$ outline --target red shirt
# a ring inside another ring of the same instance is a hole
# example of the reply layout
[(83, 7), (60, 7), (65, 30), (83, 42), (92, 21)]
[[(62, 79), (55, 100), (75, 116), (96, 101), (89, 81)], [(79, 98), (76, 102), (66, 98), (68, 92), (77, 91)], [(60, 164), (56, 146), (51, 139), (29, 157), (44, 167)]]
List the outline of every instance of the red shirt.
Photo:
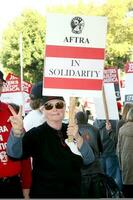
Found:
[(22, 182), (23, 188), (30, 188), (31, 182), (31, 164), (30, 159), (25, 160), (21, 161), (11, 160), (7, 155), (6, 151), (6, 147), (7, 141), (10, 133), (11, 127), (11, 123), (7, 121), (11, 115), (11, 113), (8, 107), (8, 105), (2, 102), (0, 102), (0, 178), (3, 177), (7, 177), (14, 176), (19, 174), (22, 178)]

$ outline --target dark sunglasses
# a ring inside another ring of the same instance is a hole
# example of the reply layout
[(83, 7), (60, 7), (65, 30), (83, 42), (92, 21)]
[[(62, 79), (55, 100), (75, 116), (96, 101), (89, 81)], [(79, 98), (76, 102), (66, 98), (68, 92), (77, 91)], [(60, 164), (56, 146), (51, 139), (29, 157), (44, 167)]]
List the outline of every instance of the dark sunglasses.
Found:
[(45, 103), (44, 106), (45, 110), (50, 110), (54, 108), (55, 107), (57, 109), (63, 109), (65, 105), (65, 103), (61, 101), (58, 102), (54, 104), (50, 103)]

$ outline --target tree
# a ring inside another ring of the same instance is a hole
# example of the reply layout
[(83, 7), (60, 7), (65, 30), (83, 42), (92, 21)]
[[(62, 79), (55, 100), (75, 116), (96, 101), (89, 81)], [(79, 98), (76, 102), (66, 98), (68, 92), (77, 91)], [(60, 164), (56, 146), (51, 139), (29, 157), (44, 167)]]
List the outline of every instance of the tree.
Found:
[(106, 65), (112, 66), (116, 66), (119, 68), (123, 69), (124, 66), (126, 62), (130, 60), (132, 52), (131, 51), (133, 44), (133, 18), (131, 18), (127, 17), (127, 15), (132, 5), (133, 7), (133, 2), (130, 0), (125, 1), (123, 0), (118, 0), (114, 1), (112, 0), (108, 0), (106, 4), (102, 7), (101, 13), (108, 17), (108, 32), (107, 37), (106, 56)]
[[(21, 16), (16, 19), (8, 28), (5, 32), (3, 36), (3, 47), (1, 53), (1, 59), (2, 63), (5, 68), (10, 68), (10, 71), (14, 72), (16, 75), (20, 75), (20, 63), (19, 40), (19, 36), (21, 31), (23, 35), (23, 52), (24, 74), (24, 79), (33, 82), (42, 79), (43, 74), (44, 60), (45, 31), (45, 17), (35, 11), (28, 10), (23, 12)], [(65, 6), (56, 6), (48, 7), (47, 10), (48, 12), (69, 14), (82, 15), (86, 15), (103, 16), (107, 16), (108, 22), (106, 49), (105, 62), (105, 66), (114, 66), (123, 69), (125, 62), (130, 61), (133, 51), (133, 18), (127, 17), (127, 13), (133, 10), (133, 0), (107, 0), (103, 5), (97, 5), (90, 2), (86, 4), (81, 0), (79, 0), (77, 5), (73, 5), (69, 4)]]
[(100, 5), (96, 5), (92, 3), (84, 4), (82, 0), (79, 0), (77, 5), (75, 6), (69, 6), (60, 7), (62, 6), (56, 7), (52, 7), (48, 8), (50, 12), (70, 13), (72, 14), (85, 15), (90, 16), (88, 15), (101, 16), (106, 16), (108, 20), (108, 26), (106, 44), (105, 66), (114, 66), (123, 69), (125, 63), (131, 59), (132, 52), (133, 46), (133, 18), (131, 18), (127, 17), (127, 13), (133, 9), (133, 1), (131, 0), (107, 0), (105, 4)]
[(45, 28), (45, 18), (36, 11), (30, 10), (25, 10), (21, 15), (15, 19), (5, 31), (3, 37), (3, 46), (1, 52), (1, 59), (3, 66), (4, 67), (10, 69), (10, 72), (12, 72), (16, 74), (16, 75), (20, 75), (20, 58), (19, 41), (20, 33), (22, 33), (23, 55), (23, 62), (24, 80), (30, 81), (31, 82), (35, 82), (41, 80), (42, 80), (43, 76), (44, 58), (44, 54)]

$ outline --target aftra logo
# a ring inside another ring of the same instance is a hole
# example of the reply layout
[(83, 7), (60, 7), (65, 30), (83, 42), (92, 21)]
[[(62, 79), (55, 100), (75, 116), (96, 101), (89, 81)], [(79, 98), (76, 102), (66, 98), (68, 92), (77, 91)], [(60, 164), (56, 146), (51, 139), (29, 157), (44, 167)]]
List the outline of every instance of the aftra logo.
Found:
[(83, 19), (82, 18), (77, 16), (78, 17), (74, 17), (71, 21), (71, 24), (72, 32), (76, 34), (78, 34), (82, 33), (82, 29), (83, 30), (85, 24)]

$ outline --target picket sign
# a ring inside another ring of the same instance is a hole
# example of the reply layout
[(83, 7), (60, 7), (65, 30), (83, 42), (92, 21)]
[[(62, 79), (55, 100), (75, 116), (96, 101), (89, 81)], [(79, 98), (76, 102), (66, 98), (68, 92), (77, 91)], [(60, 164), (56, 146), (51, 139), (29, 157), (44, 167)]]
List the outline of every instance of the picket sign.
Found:
[[(98, 16), (88, 16), (57, 14), (53, 14), (49, 13), (46, 17), (46, 38), (45, 57), (45, 61), (43, 81), (43, 95), (50, 96), (65, 96), (70, 98), (69, 107), (69, 123), (71, 124), (75, 123), (75, 113), (76, 97), (95, 96), (102, 92), (103, 76), (104, 64), (105, 44), (105, 40), (107, 29), (107, 18)], [(68, 138), (68, 142), (72, 140), (72, 138)]]
[(98, 16), (81, 16), (57, 14), (48, 14), (46, 17), (46, 36), (45, 57), (45, 61), (43, 81), (43, 95), (47, 95), (49, 96), (53, 95), (58, 96), (81, 97), (97, 96), (102, 91), (103, 79), (104, 62), (105, 52), (105, 40), (107, 28), (107, 18)]
[(23, 87), (23, 93), (21, 90), (21, 81), (20, 77), (15, 75), (16, 74), (8, 73), (7, 77), (6, 78), (6, 83), (4, 83), (1, 99), (3, 102), (10, 103), (15, 103), (19, 105), (24, 105), (23, 108), (23, 115), (31, 110), (31, 108), (29, 104), (30, 98), (29, 96), (32, 85), (31, 83), (25, 81), (24, 80), (22, 85)]
[(126, 103), (133, 103), (133, 91), (132, 87), (133, 79), (133, 62), (128, 62), (127, 64), (126, 62), (125, 69), (125, 100), (124, 98), (125, 102)]
[(112, 67), (108, 66), (108, 67), (106, 66), (104, 70), (104, 83), (114, 83), (115, 92), (117, 101), (120, 100), (121, 100), (121, 95), (120, 86), (120, 82), (119, 78), (120, 76), (119, 72), (120, 73), (118, 69), (116, 67)]
[(96, 111), (96, 117), (97, 119), (101, 119), (105, 120), (107, 119), (114, 120), (118, 120), (119, 118), (118, 110), (116, 101), (116, 97), (115, 93), (114, 84), (112, 83), (104, 83), (104, 90), (101, 96), (100, 96), (96, 98), (94, 98), (95, 105)]

